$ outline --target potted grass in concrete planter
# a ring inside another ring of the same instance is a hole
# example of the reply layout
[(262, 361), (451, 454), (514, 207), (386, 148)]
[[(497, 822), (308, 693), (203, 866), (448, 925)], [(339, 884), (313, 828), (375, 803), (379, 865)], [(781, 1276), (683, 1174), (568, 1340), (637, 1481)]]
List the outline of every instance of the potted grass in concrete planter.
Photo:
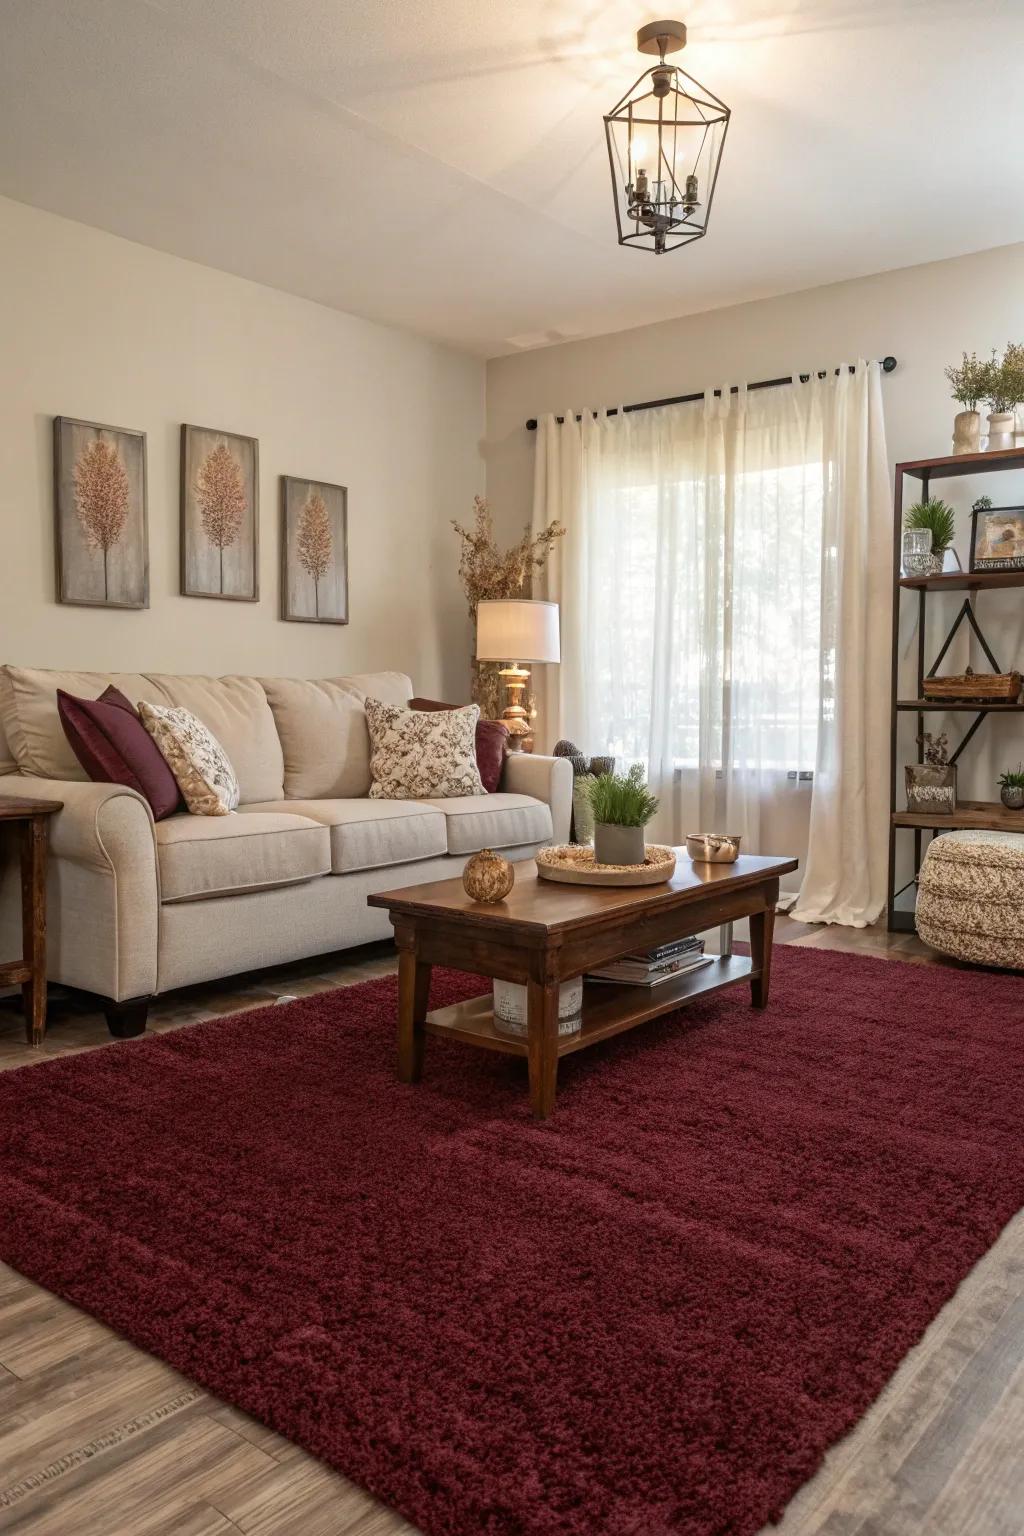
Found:
[(636, 764), (625, 774), (604, 774), (594, 778), (587, 788), (594, 824), (594, 858), (597, 863), (616, 865), (641, 865), (645, 859), (644, 828), (657, 811), (658, 801), (648, 787), (642, 764)]

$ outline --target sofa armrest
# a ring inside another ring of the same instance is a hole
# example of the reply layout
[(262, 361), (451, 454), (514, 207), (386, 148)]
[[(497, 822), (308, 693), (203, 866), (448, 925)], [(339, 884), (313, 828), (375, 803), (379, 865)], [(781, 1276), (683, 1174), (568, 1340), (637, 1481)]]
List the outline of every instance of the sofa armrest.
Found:
[(570, 760), (522, 752), (517, 752), (506, 755), (501, 784), (501, 790), (529, 795), (548, 804), (550, 808), (553, 828), (552, 838), (555, 845), (569, 842), (572, 807), (573, 771)]
[[(156, 991), (159, 885), (153, 817), (147, 801), (132, 789), (114, 784), (55, 780), (19, 775), (0, 776), (0, 795), (63, 801), (63, 808), (49, 819), (50, 864), (48, 882), (48, 974), (51, 979), (120, 1000)], [(21, 918), (15, 908), (16, 891), (5, 887), (0, 927), (13, 929)]]
[(68, 858), (107, 870), (115, 869), (116, 864), (137, 859), (140, 852), (154, 848), (153, 818), (149, 805), (142, 796), (128, 787), (105, 783), (54, 780), (20, 775), (0, 776), (0, 795), (18, 798), (63, 801), (63, 807), (50, 821), (50, 848), (54, 856)]

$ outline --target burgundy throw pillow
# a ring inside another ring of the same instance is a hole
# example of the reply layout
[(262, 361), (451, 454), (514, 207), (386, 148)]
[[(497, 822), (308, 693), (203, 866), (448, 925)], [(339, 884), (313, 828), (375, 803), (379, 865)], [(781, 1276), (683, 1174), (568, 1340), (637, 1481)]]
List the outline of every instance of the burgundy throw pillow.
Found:
[[(499, 789), (509, 732), (503, 722), (481, 719), (477, 722), (475, 740), (475, 754), (482, 783), (487, 793), (495, 793)], [(461, 706), (420, 698), (413, 698), (408, 701), (408, 708), (421, 711), (431, 711), (455, 709)]]
[(92, 781), (120, 784), (134, 789), (149, 802), (155, 820), (165, 819), (179, 808), (180, 791), (171, 769), (142, 723), (133, 705), (116, 687), (109, 686), (97, 700), (82, 699), (60, 690), (56, 691), (58, 712), (67, 739), (84, 770)]

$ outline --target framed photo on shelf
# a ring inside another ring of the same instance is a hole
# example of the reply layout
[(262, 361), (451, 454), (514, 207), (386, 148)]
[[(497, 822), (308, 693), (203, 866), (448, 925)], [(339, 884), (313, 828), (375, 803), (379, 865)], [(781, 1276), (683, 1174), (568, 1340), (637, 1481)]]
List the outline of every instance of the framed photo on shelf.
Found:
[(972, 509), (972, 529), (970, 563), (970, 572), (1024, 570), (1024, 506), (1018, 507), (980, 507)]

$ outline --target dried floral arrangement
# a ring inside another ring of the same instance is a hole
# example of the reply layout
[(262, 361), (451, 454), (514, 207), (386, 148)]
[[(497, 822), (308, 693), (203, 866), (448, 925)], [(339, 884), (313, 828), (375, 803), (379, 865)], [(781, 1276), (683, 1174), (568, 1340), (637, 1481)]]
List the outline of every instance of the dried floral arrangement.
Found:
[(945, 731), (935, 736), (925, 731), (918, 739), (924, 748), (924, 757), (927, 764), (934, 766), (945, 766), (949, 763), (948, 740), (948, 735)]
[(993, 350), (984, 392), (982, 396), (993, 413), (1011, 412), (1024, 400), (1024, 344), (1010, 343), (1006, 347), (1002, 360), (998, 361), (997, 352)]
[[(565, 528), (556, 520), (535, 536), (527, 526), (518, 543), (505, 551), (500, 548), (495, 537), (492, 512), (486, 498), (474, 496), (474, 517), (469, 529), (452, 518), (452, 526), (461, 540), (459, 576), (468, 600), (468, 611), (475, 628), (477, 607), (480, 601), (531, 596), (533, 578), (545, 565), (555, 541), (564, 536)], [(501, 690), (498, 663), (477, 663), (474, 656), (471, 660), (473, 682), (471, 700), (479, 705), (484, 718), (499, 718), (501, 711)]]
[(952, 398), (969, 411), (976, 412), (980, 401), (986, 397), (991, 368), (989, 362), (979, 359), (976, 352), (969, 354), (964, 351), (960, 365), (950, 365), (945, 370), (945, 376), (950, 385)]
[(977, 411), (980, 403), (985, 402), (993, 413), (1011, 411), (1024, 400), (1024, 344), (1008, 343), (1001, 360), (994, 348), (990, 360), (979, 359), (976, 353), (963, 353), (961, 364), (946, 367), (945, 375), (950, 385), (952, 398), (970, 411)]

